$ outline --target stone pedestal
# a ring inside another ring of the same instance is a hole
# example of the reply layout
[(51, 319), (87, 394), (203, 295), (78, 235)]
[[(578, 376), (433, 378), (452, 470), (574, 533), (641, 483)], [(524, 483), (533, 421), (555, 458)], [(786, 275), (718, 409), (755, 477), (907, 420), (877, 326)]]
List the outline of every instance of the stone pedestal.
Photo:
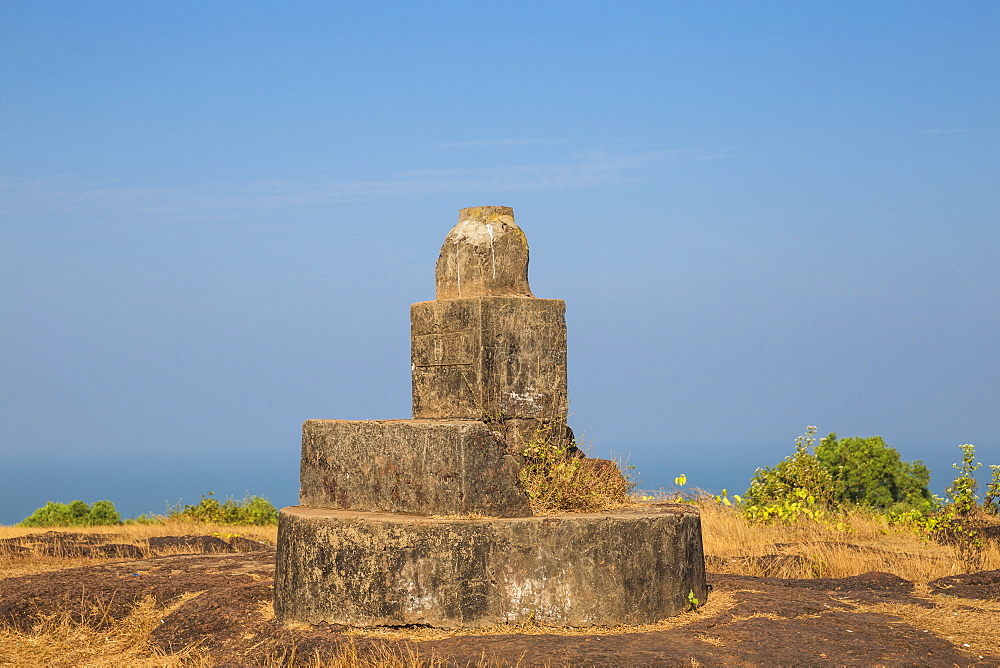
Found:
[[(274, 611), (281, 622), (329, 622), (363, 626), (421, 624), (445, 627), (480, 627), (499, 623), (574, 626), (652, 623), (689, 608), (689, 593), (704, 602), (706, 590), (699, 515), (689, 506), (665, 505), (605, 513), (534, 516), (520, 477), (528, 456), (582, 457), (567, 426), (566, 331), (563, 301), (533, 297), (527, 281), (528, 244), (508, 207), (478, 207), (461, 210), (458, 223), (447, 235), (436, 265), (436, 300), (411, 305), (413, 420), (308, 420), (303, 427), (300, 504), (280, 513)], [(602, 470), (614, 482), (620, 472), (613, 462), (587, 459), (587, 468)], [(615, 502), (624, 501), (625, 479), (609, 493)]]
[(445, 628), (475, 628), (504, 623), (580, 626), (652, 623), (690, 609), (689, 592), (701, 602), (707, 597), (699, 515), (691, 506), (664, 504), (623, 511), (520, 518), (466, 518), (424, 517), (292, 507), (281, 510), (275, 589), (275, 613), (280, 620), (313, 623), (323, 622), (362, 626), (428, 625)]

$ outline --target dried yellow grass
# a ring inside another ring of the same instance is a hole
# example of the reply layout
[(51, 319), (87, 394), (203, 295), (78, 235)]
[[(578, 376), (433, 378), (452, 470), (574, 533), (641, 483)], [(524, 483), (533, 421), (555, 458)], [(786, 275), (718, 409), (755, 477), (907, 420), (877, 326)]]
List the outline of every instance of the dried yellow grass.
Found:
[[(171, 520), (160, 524), (135, 524), (89, 527), (61, 527), (49, 528), (0, 526), (0, 539), (16, 538), (49, 532), (72, 534), (94, 534), (107, 536), (109, 542), (142, 546), (150, 537), (192, 535), (214, 535), (224, 538), (236, 535), (273, 544), (277, 541), (277, 526), (231, 526), (180, 520)], [(0, 578), (28, 575), (113, 561), (122, 561), (120, 557), (74, 557), (48, 556), (39, 554), (21, 555), (5, 553), (0, 547)], [(185, 548), (163, 549), (160, 554), (178, 554), (186, 552)]]
[[(45, 617), (28, 633), (0, 626), (0, 666), (78, 666), (117, 668), (121, 666), (151, 667), (210, 666), (218, 662), (195, 645), (167, 654), (151, 639), (152, 631), (161, 623), (163, 618), (191, 597), (185, 595), (166, 607), (156, 607), (150, 596), (135, 607), (130, 615), (100, 630), (74, 620), (72, 611), (64, 610)], [(263, 666), (274, 667), (294, 665), (309, 668), (443, 668), (448, 662), (436, 654), (422, 654), (417, 646), (396, 643), (372, 644), (360, 650), (354, 638), (348, 638), (331, 658), (324, 659), (316, 655), (297, 655), (294, 650), (263, 657)], [(511, 664), (483, 656), (476, 664), (478, 668), (492, 668)]]
[(0, 539), (19, 537), (51, 531), (66, 533), (78, 533), (112, 535), (116, 537), (116, 542), (133, 543), (157, 536), (200, 535), (226, 534), (239, 535), (274, 543), (277, 538), (277, 525), (261, 526), (245, 525), (241, 526), (217, 524), (175, 519), (171, 519), (161, 523), (145, 524), (131, 524), (85, 527), (57, 527), (47, 528), (6, 526), (0, 525)]
[[(953, 548), (917, 535), (902, 527), (889, 525), (884, 517), (859, 511), (849, 512), (825, 525), (806, 520), (791, 525), (750, 523), (739, 511), (710, 501), (700, 503), (704, 550), (712, 571), (754, 576), (795, 577), (846, 577), (873, 571), (889, 572), (911, 581), (924, 582), (942, 577), (969, 572), (967, 565)], [(802, 557), (798, 563), (792, 561), (776, 570), (744, 558), (727, 565), (727, 560), (776, 554)], [(982, 549), (982, 562), (976, 570), (1000, 569), (1000, 548), (991, 543)]]
[(73, 620), (74, 610), (62, 610), (45, 617), (28, 633), (0, 626), (0, 665), (25, 666), (141, 666), (190, 666), (211, 665), (193, 648), (167, 655), (150, 640), (150, 634), (160, 624), (163, 617), (187, 599), (181, 598), (168, 608), (156, 608), (152, 598), (146, 598), (136, 606), (130, 615), (114, 622), (102, 631)]

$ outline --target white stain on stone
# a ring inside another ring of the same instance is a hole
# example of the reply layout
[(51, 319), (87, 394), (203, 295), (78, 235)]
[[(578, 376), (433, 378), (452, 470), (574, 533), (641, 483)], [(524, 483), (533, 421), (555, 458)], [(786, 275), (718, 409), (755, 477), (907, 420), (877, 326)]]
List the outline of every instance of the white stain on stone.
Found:
[(496, 278), (495, 252), (494, 247), (494, 239), (492, 227), (490, 224), (486, 224), (485, 226), (489, 234), (490, 242), (491, 259), (492, 273), (492, 277)]
[(559, 624), (565, 620), (566, 613), (573, 605), (573, 588), (564, 568), (550, 577), (544, 574), (510, 579), (506, 583), (506, 595), (505, 616), (507, 623), (522, 624), (529, 620)]
[(455, 244), (455, 261), (457, 276), (457, 288), (458, 296), (461, 297), (461, 273), (460, 252), (459, 245), (464, 237), (463, 233), (466, 226), (470, 221), (465, 219), (461, 224), (455, 236), (454, 242)]
[(510, 392), (509, 396), (512, 401), (522, 403), (528, 404), (534, 407), (538, 407), (538, 401), (545, 396), (541, 393), (535, 392), (533, 387), (526, 387), (524, 393)]

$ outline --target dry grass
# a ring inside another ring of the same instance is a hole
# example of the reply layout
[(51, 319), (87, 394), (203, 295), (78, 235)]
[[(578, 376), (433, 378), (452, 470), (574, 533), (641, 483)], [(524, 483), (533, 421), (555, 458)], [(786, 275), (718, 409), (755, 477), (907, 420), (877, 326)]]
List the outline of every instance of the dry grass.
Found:
[(630, 470), (620, 462), (589, 457), (577, 444), (563, 421), (555, 420), (538, 429), (520, 451), (526, 461), (518, 474), (533, 514), (548, 514), (556, 512), (596, 512), (632, 504), (631, 491), (636, 485), (622, 470)]
[(162, 523), (148, 524), (133, 524), (85, 527), (65, 527), (47, 528), (4, 526), (0, 525), (0, 539), (18, 537), (52, 531), (67, 533), (79, 533), (109, 535), (115, 536), (117, 542), (134, 543), (156, 536), (235, 534), (274, 543), (277, 538), (277, 526), (236, 526), (181, 520), (169, 520)]
[[(223, 538), (236, 535), (273, 544), (277, 541), (277, 526), (232, 526), (211, 524), (188, 521), (171, 520), (161, 524), (136, 524), (111, 526), (47, 528), (36, 528), (0, 526), (0, 539), (17, 538), (50, 531), (69, 534), (96, 534), (108, 537), (109, 542), (142, 546), (150, 537), (193, 535), (216, 535)], [(120, 558), (48, 556), (37, 554), (23, 556), (6, 554), (0, 546), (0, 578), (19, 576), (90, 565), (111, 561), (120, 561)], [(184, 553), (184, 547), (175, 550), (165, 549), (161, 554)]]
[[(167, 655), (149, 636), (169, 609), (157, 608), (148, 600), (139, 605), (131, 615), (100, 631), (72, 620), (69, 611), (50, 616), (28, 634), (0, 628), (0, 665), (21, 666), (79, 666), (117, 668), (124, 665), (140, 667), (211, 666), (218, 662), (194, 646)], [(439, 668), (448, 664), (436, 654), (422, 655), (417, 647), (388, 644), (374, 644), (361, 650), (353, 638), (342, 644), (332, 657), (325, 658), (315, 655), (280, 654), (264, 658), (264, 666), (303, 666), (309, 668)], [(476, 664), (482, 668), (507, 665), (484, 658)]]
[[(363, 649), (359, 648), (353, 637), (340, 646), (334, 657), (324, 658), (316, 654), (303, 656), (292, 653), (268, 657), (264, 664), (267, 668), (292, 665), (307, 668), (443, 668), (448, 665), (447, 661), (436, 654), (422, 655), (417, 648), (410, 646), (400, 647), (388, 644), (374, 644)], [(480, 668), (491, 668), (505, 664), (489, 661), (484, 658), (476, 665)]]
[(180, 599), (170, 608), (157, 608), (150, 597), (138, 604), (129, 616), (113, 622), (104, 629), (97, 629), (73, 620), (74, 610), (63, 610), (46, 617), (29, 632), (25, 633), (0, 626), (0, 665), (27, 666), (176, 666), (209, 665), (193, 648), (166, 656), (150, 639), (150, 635), (166, 614), (183, 603), (185, 599)]
[[(765, 525), (748, 522), (738, 511), (712, 502), (700, 503), (705, 553), (712, 571), (755, 576), (792, 577), (845, 577), (873, 571), (889, 572), (912, 581), (928, 581), (941, 577), (969, 572), (968, 566), (954, 549), (919, 536), (898, 526), (891, 526), (881, 517), (861, 512), (848, 513), (839, 520), (826, 525), (805, 521), (790, 525), (773, 524)], [(976, 570), (1000, 569), (1000, 548), (993, 543), (982, 550), (982, 562)], [(767, 555), (780, 555), (789, 559), (752, 559)]]
[[(218, 661), (195, 645), (167, 654), (152, 640), (151, 635), (163, 618), (191, 597), (185, 595), (166, 607), (156, 607), (151, 597), (145, 599), (133, 609), (131, 614), (100, 629), (75, 621), (73, 611), (64, 610), (46, 617), (29, 632), (23, 632), (0, 626), (0, 666), (70, 666), (107, 667), (134, 666), (139, 667), (212, 666)], [(353, 637), (342, 644), (332, 657), (322, 658), (318, 655), (298, 655), (293, 651), (264, 657), (264, 666), (271, 667), (295, 665), (310, 668), (443, 668), (448, 662), (436, 654), (422, 654), (416, 646), (391, 643), (372, 643), (361, 649)], [(480, 668), (509, 665), (483, 656), (476, 665)]]

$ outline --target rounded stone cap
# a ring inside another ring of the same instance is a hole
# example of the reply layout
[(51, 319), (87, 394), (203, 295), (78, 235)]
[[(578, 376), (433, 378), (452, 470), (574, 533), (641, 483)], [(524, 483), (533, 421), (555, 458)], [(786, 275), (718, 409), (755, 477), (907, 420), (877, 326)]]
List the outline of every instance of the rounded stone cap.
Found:
[(512, 208), (500, 206), (479, 206), (460, 210), (458, 223), (446, 236), (436, 266), (436, 300), (486, 296), (532, 296), (528, 282), (527, 270), (529, 258), (528, 244), (525, 235), (515, 222)]

